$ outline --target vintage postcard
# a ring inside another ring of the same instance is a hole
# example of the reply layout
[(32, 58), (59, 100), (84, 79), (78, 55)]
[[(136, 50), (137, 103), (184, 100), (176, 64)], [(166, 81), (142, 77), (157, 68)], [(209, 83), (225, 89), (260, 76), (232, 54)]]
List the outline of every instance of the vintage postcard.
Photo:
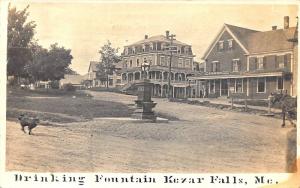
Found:
[(296, 188), (300, 186), (299, 175), (297, 168), (297, 137), (298, 35), (298, 1), (239, 2), (163, 1), (45, 1), (4, 1), (1, 5), (1, 94), (3, 112), (1, 131), (1, 170), (0, 187), (55, 187), (59, 186), (74, 187), (171, 187), (175, 186), (232, 187), (260, 187), (267, 186)]

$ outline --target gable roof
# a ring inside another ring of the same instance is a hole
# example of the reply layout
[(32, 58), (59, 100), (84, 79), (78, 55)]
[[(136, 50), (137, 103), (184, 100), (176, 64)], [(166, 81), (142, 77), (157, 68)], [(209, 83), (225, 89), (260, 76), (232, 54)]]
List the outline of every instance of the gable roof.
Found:
[(287, 40), (293, 38), (295, 33), (296, 29), (295, 27), (291, 27), (287, 29), (280, 29), (268, 31), (258, 31), (246, 28), (230, 25), (225, 23), (224, 25), (213, 42), (209, 47), (203, 56), (203, 60), (207, 57), (222, 35), (224, 31), (227, 31), (244, 50), (248, 54), (252, 54), (270, 52), (285, 50), (289, 50), (293, 48), (293, 44)]
[[(130, 45), (127, 46), (138, 45), (142, 44), (156, 41), (161, 42), (167, 42), (167, 43), (171, 42), (171, 40), (166, 38), (166, 36), (162, 35), (155, 35), (157, 36), (153, 36), (146, 39), (141, 40)], [(174, 44), (186, 46), (191, 46), (189, 45), (184, 43), (176, 40), (175, 38), (173, 41)]]
[(88, 72), (94, 72), (98, 71), (97, 64), (100, 62), (94, 61), (90, 61), (90, 63), (89, 67)]
[(209, 47), (204, 54), (202, 58), (202, 59), (206, 59), (207, 57), (210, 53), (225, 31), (227, 31), (240, 46), (245, 52), (245, 53), (249, 53), (246, 47), (246, 43), (244, 40), (240, 40), (240, 38), (244, 38), (246, 36), (250, 33), (255, 32), (259, 32), (254, 30), (240, 27), (231, 25), (224, 23), (224, 24), (220, 30), (215, 38), (209, 46)]
[(242, 44), (247, 50), (247, 43), (246, 38), (251, 34), (259, 32), (259, 31), (254, 30), (240, 27), (227, 24), (225, 24), (225, 25), (234, 35)]

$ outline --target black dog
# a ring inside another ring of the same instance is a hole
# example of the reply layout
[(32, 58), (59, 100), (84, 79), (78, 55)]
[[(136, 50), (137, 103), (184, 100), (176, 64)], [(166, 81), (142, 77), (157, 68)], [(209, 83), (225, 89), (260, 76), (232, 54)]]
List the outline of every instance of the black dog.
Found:
[(21, 114), (18, 118), (22, 127), (21, 130), (25, 133), (26, 133), (24, 129), (24, 127), (28, 126), (29, 134), (30, 136), (31, 134), (32, 129), (36, 127), (37, 125), (38, 122), (39, 124), (39, 120), (40, 119), (36, 118), (29, 117), (23, 114)]

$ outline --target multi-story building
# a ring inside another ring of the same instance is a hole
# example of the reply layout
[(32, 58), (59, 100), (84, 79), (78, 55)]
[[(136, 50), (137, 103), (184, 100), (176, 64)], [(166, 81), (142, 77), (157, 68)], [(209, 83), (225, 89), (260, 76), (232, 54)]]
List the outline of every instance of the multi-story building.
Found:
[(289, 17), (284, 17), (284, 29), (277, 29), (276, 25), (272, 27), (272, 30), (263, 32), (231, 25), (225, 23), (224, 25), (203, 56), (204, 64), (204, 74), (190, 78), (197, 81), (197, 92), (200, 96), (204, 95), (210, 97), (230, 96), (231, 93), (235, 93), (237, 96), (246, 97), (250, 99), (265, 99), (269, 96), (271, 92), (278, 90), (286, 90), (290, 95), (295, 96), (296, 94), (295, 86), (297, 85), (294, 75), (296, 75), (297, 57), (297, 44), (287, 41), (295, 36), (296, 27), (289, 27)]
[[(153, 96), (166, 97), (168, 89), (168, 84), (169, 64), (171, 56), (169, 51), (167, 49), (171, 44), (171, 39), (169, 35), (169, 31), (166, 31), (166, 35), (161, 35), (150, 37), (146, 34), (144, 39), (130, 45), (124, 47), (124, 50), (121, 56), (123, 66), (122, 71), (122, 83), (124, 86), (124, 90), (128, 89), (141, 79), (142, 75), (141, 68), (141, 64), (146, 61), (150, 64), (150, 70), (147, 75), (147, 78), (154, 84), (153, 91)], [(172, 49), (173, 53), (171, 62), (171, 84), (170, 91), (175, 98), (182, 98), (194, 95), (195, 91), (192, 86), (192, 83), (186, 78), (194, 73), (194, 65), (192, 49), (191, 45), (183, 43), (177, 40), (173, 40)]]

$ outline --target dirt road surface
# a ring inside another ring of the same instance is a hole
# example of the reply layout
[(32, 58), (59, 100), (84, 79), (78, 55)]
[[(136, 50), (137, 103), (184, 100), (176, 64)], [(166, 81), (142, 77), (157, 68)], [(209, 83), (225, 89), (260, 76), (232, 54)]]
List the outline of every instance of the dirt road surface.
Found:
[[(7, 170), (14, 170), (48, 172), (126, 172), (189, 172), (194, 173), (223, 172), (285, 172), (285, 154), (286, 134), (290, 128), (280, 129), (280, 120), (261, 116), (220, 110), (211, 108), (168, 102), (164, 99), (154, 99), (158, 104), (155, 111), (161, 113), (177, 117), (181, 120), (167, 123), (152, 123), (140, 124), (117, 120), (97, 120), (86, 122), (67, 123), (62, 126), (40, 126), (33, 130), (34, 135), (30, 136), (21, 132), (19, 123), (7, 121), (7, 153), (6, 166)], [(126, 95), (101, 92), (93, 92), (94, 98), (109, 101), (121, 102), (125, 104), (131, 104), (135, 97)]]

